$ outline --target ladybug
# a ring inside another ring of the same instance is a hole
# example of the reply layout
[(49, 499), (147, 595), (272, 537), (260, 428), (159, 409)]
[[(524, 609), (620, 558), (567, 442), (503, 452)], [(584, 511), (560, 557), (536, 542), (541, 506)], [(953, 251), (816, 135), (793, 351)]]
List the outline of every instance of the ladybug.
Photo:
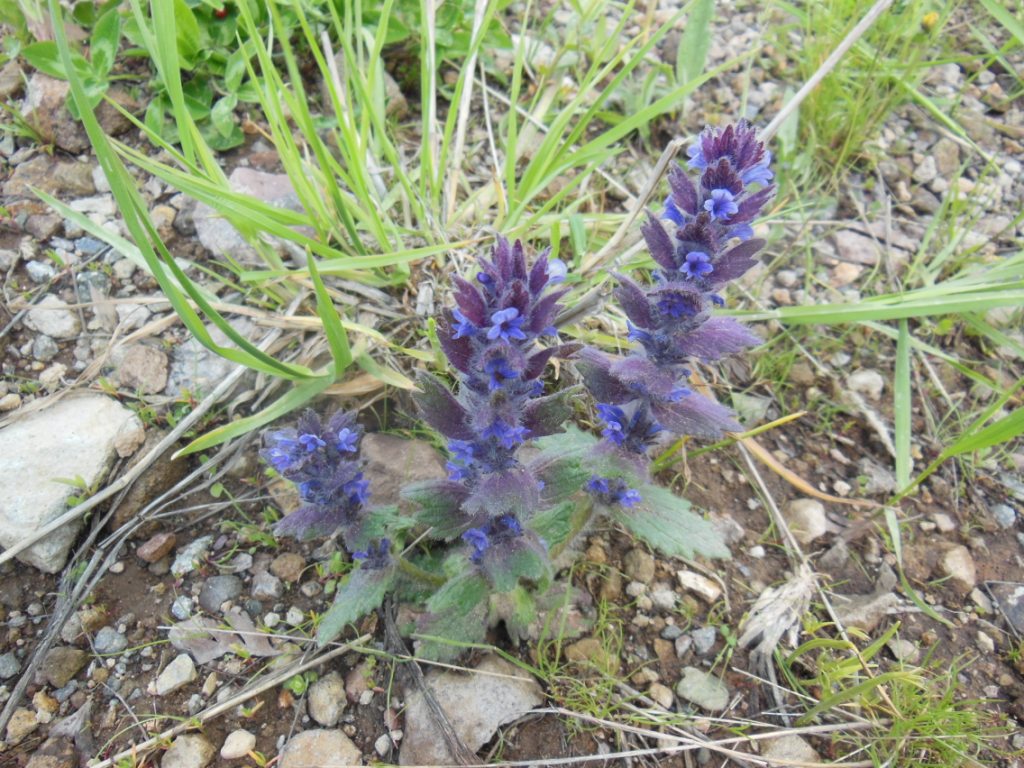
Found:
[(223, 19), (227, 17), (229, 12), (228, 6), (226, 4), (218, 9), (214, 10), (213, 15), (218, 19)]

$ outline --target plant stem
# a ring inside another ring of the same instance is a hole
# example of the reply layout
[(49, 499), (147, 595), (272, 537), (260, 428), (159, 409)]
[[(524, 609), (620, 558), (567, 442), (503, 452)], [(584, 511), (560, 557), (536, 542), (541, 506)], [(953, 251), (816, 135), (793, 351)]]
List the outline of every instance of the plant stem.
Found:
[(400, 570), (407, 575), (415, 579), (437, 586), (443, 585), (446, 581), (444, 577), (430, 572), (416, 565), (398, 554), (396, 561)]

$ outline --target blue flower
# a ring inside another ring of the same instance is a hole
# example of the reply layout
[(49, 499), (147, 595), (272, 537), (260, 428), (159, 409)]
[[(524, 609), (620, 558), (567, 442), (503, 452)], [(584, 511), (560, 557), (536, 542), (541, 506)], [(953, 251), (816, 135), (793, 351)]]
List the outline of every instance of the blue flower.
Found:
[(568, 267), (565, 262), (560, 259), (555, 258), (549, 260), (547, 265), (548, 283), (550, 285), (558, 284), (564, 281), (567, 275)]
[(681, 227), (685, 225), (686, 221), (684, 213), (679, 208), (674, 201), (670, 194), (665, 200), (664, 209), (662, 216)]
[(505, 358), (501, 357), (495, 357), (485, 363), (484, 370), (490, 377), (489, 386), (489, 391), (494, 391), (502, 388), (506, 381), (518, 378), (518, 374), (509, 364)]
[[(685, 260), (679, 270), (684, 273), (688, 279), (696, 279), (713, 272), (714, 268), (709, 256), (707, 253), (700, 251), (691, 251), (686, 254)], [(672, 315), (677, 318), (680, 315)]]
[(521, 426), (512, 426), (505, 424), (501, 419), (497, 420), (484, 430), (482, 436), (485, 438), (493, 438), (497, 440), (501, 446), (507, 449), (511, 449), (525, 441), (529, 434), (529, 430)]
[(363, 478), (363, 473), (358, 473), (354, 478), (343, 486), (343, 489), (348, 498), (350, 504), (364, 505), (368, 500), (369, 496), (368, 490), (369, 482)]
[(498, 522), (502, 524), (507, 530), (509, 532), (517, 536), (522, 534), (522, 528), (519, 522), (514, 516), (505, 514), (499, 517)]
[(631, 322), (627, 321), (627, 327), (628, 331), (627, 336), (627, 340), (645, 344), (653, 342), (653, 336), (648, 332), (633, 325)]
[(337, 447), (339, 451), (356, 453), (358, 446), (359, 436), (358, 432), (352, 430), (346, 427), (340, 430), (337, 434)]
[(298, 442), (303, 446), (308, 453), (312, 453), (319, 448), (326, 446), (326, 442), (317, 435), (308, 433), (302, 435), (298, 438)]
[(690, 159), (687, 164), (691, 168), (699, 170), (703, 170), (707, 168), (707, 161), (703, 155), (702, 142), (699, 140), (687, 148), (687, 154)]
[(500, 338), (505, 341), (515, 340), (524, 340), (528, 337), (521, 329), (524, 319), (515, 307), (510, 307), (496, 312), (491, 315), (492, 324), (487, 333), (487, 338), (492, 341)]
[(745, 184), (757, 184), (766, 185), (773, 179), (774, 175), (769, 166), (772, 156), (770, 151), (765, 150), (762, 160), (758, 163), (744, 170), (740, 175), (741, 181)]
[(710, 198), (704, 201), (704, 209), (710, 213), (713, 219), (721, 220), (725, 221), (738, 212), (739, 207), (734, 201), (734, 196), (728, 189), (713, 189)]
[(630, 508), (642, 501), (642, 496), (638, 491), (627, 486), (621, 478), (606, 478), (594, 475), (587, 483), (587, 490), (596, 497), (598, 501), (609, 506), (620, 505), (626, 508)]
[(458, 321), (454, 327), (453, 339), (457, 339), (472, 336), (476, 333), (477, 329), (475, 325), (457, 308), (452, 308), (453, 317)]
[(266, 459), (270, 462), (274, 469), (280, 473), (287, 471), (293, 467), (304, 458), (299, 441), (291, 436), (289, 432), (280, 431), (271, 433), (267, 436), (267, 440), (270, 444), (264, 453)]
[(628, 422), (628, 418), (622, 409), (613, 405), (598, 403), (596, 408), (600, 416), (607, 426), (600, 434), (617, 445), (622, 445), (626, 438), (625, 430)]
[(491, 543), (487, 534), (483, 529), (477, 528), (470, 528), (462, 534), (461, 538), (474, 549), (470, 556), (470, 560), (475, 563), (479, 563), (483, 556), (490, 547)]
[(390, 557), (390, 542), (388, 538), (382, 538), (376, 548), (371, 543), (366, 550), (354, 551), (351, 556), (354, 561), (361, 561), (361, 568), (366, 569), (383, 568), (389, 563)]
[(618, 493), (617, 498), (618, 503), (627, 508), (631, 508), (642, 501), (642, 497), (636, 489), (626, 488)]
[(461, 440), (450, 440), (448, 446), (450, 452), (451, 452), (453, 459), (467, 463), (473, 460), (475, 452), (473, 443)]

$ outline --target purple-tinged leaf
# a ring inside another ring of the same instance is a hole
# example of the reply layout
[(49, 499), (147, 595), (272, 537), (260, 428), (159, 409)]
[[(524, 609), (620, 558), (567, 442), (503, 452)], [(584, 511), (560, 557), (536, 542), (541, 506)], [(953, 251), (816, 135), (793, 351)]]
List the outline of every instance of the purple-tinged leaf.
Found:
[(549, 360), (558, 353), (558, 347), (549, 347), (532, 354), (529, 358), (526, 366), (522, 374), (522, 378), (527, 381), (537, 378), (541, 376)]
[(678, 230), (677, 235), (678, 241), (677, 248), (682, 257), (692, 251), (714, 254), (718, 249), (718, 241), (712, 219), (707, 212), (703, 211), (694, 220)]
[(517, 239), (513, 245), (512, 254), (512, 278), (519, 280), (527, 280), (527, 273), (524, 249), (522, 242)]
[(609, 368), (609, 374), (630, 390), (633, 397), (642, 396), (650, 396), (656, 399), (669, 399), (676, 388), (679, 374), (671, 368), (663, 367), (648, 359), (630, 355), (613, 362)]
[(673, 271), (677, 269), (675, 257), (675, 247), (669, 234), (659, 220), (649, 213), (647, 222), (640, 228), (652, 257), (664, 270)]
[(409, 484), (401, 489), (402, 499), (417, 505), (417, 510), (414, 514), (417, 521), (431, 529), (429, 534), (431, 538), (450, 541), (461, 535), (465, 530), (487, 520), (484, 516), (467, 516), (462, 510), (462, 506), (469, 495), (468, 489), (461, 483), (450, 480), (432, 480)]
[(417, 378), (420, 391), (413, 394), (413, 398), (419, 408), (424, 420), (448, 438), (462, 440), (473, 440), (475, 435), (468, 425), (467, 412), (445, 385), (433, 375), (426, 372), (420, 372)]
[(464, 505), (465, 511), (471, 515), (481, 514), (493, 518), (503, 515), (526, 516), (539, 504), (539, 482), (525, 467), (517, 466), (504, 471), (482, 475)]
[(575, 366), (586, 384), (587, 388), (596, 400), (611, 404), (618, 404), (634, 399), (635, 395), (621, 382), (610, 374), (612, 360), (603, 353), (591, 347), (584, 347), (577, 355), (575, 359)]
[(770, 185), (745, 198), (740, 202), (738, 211), (729, 220), (729, 224), (737, 224), (749, 221), (753, 219), (759, 214), (766, 203), (774, 196), (775, 190), (775, 185)]
[(483, 298), (477, 288), (470, 282), (458, 276), (453, 276), (453, 281), (457, 287), (455, 297), (460, 309), (469, 321), (478, 327), (484, 326), (487, 322), (486, 307)]
[(548, 269), (548, 260), (551, 249), (549, 247), (539, 254), (535, 259), (529, 275), (529, 290), (534, 296), (538, 296), (547, 284), (549, 276)]
[(614, 274), (619, 284), (613, 292), (627, 316), (635, 325), (641, 328), (650, 328), (652, 324), (650, 305), (646, 294), (640, 286), (625, 275)]
[(331, 535), (344, 523), (348, 509), (342, 506), (336, 505), (327, 506), (316, 504), (309, 504), (287, 515), (275, 524), (273, 528), (275, 536), (290, 536), (303, 541), (318, 537), (325, 537)]
[(738, 278), (758, 263), (751, 257), (764, 246), (765, 241), (761, 239), (753, 239), (741, 243), (723, 254), (714, 264), (714, 269), (709, 278), (710, 286), (716, 287)]
[(455, 337), (455, 333), (449, 318), (442, 316), (437, 321), (438, 339), (445, 354), (451, 364), (458, 370), (467, 375), (473, 372), (472, 364), (473, 346), (471, 338), (467, 336)]
[(504, 539), (486, 551), (480, 561), (480, 568), (496, 592), (507, 592), (513, 589), (521, 579), (537, 582), (548, 582), (552, 575), (552, 568), (546, 548), (536, 533), (530, 530), (526, 530), (519, 536)]
[(696, 328), (673, 338), (673, 350), (680, 358), (693, 357), (706, 362), (714, 361), (760, 344), (762, 340), (745, 326), (732, 318), (724, 317), (712, 317)]
[(692, 216), (696, 215), (698, 211), (698, 200), (697, 191), (687, 173), (678, 166), (673, 166), (668, 173), (668, 180), (671, 190), (672, 202), (681, 210)]
[(539, 300), (534, 306), (530, 312), (527, 328), (529, 332), (535, 335), (539, 335), (551, 327), (561, 307), (558, 303), (563, 296), (568, 293), (570, 289), (562, 289), (550, 293)]
[(701, 187), (709, 192), (720, 189), (729, 191), (732, 195), (737, 196), (743, 191), (743, 183), (739, 176), (732, 167), (728, 159), (724, 158), (709, 166), (701, 176)]
[(694, 392), (673, 403), (658, 402), (652, 405), (652, 413), (660, 424), (668, 430), (679, 435), (688, 435), (714, 439), (722, 437), (724, 432), (739, 432), (743, 429), (733, 418), (732, 411), (713, 400)]
[(498, 236), (495, 243), (492, 254), (492, 260), (497, 272), (497, 276), (501, 281), (506, 282), (510, 280), (512, 276), (512, 264), (511, 247), (509, 241), (502, 236)]
[(522, 423), (530, 432), (531, 438), (538, 438), (564, 431), (564, 424), (573, 414), (573, 407), (568, 401), (570, 397), (578, 393), (579, 388), (575, 387), (560, 391), (554, 394), (531, 400), (526, 404), (523, 413)]

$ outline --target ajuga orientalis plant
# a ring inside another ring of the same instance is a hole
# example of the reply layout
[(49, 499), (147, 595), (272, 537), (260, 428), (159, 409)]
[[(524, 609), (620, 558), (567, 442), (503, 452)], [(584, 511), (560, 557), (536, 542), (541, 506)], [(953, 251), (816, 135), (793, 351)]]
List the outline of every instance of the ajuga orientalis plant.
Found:
[[(295, 428), (267, 432), (263, 456), (273, 469), (296, 484), (305, 505), (277, 523), (277, 532), (303, 538), (336, 534), (356, 565), (337, 591), (334, 605), (319, 621), (318, 642), (328, 642), (359, 617), (379, 606), (388, 593), (415, 605), (417, 619), (401, 629), (416, 637), (417, 654), (433, 658), (455, 658), (466, 643), (482, 641), (489, 625), (502, 620), (513, 638), (525, 636), (568, 548), (600, 515), (610, 517), (666, 555), (727, 557), (729, 552), (713, 524), (692, 511), (688, 503), (650, 479), (648, 452), (670, 434), (712, 438), (740, 429), (729, 409), (694, 389), (691, 365), (712, 362), (758, 343), (759, 338), (733, 319), (714, 315), (723, 287), (749, 269), (764, 241), (753, 239), (751, 225), (773, 193), (770, 156), (749, 125), (706, 130), (689, 152), (689, 171), (678, 167), (669, 172), (670, 193), (660, 219), (651, 215), (642, 231), (655, 266), (647, 284), (617, 273), (614, 295), (628, 318), (629, 354), (618, 357), (560, 341), (554, 322), (561, 308), (567, 266), (543, 252), (530, 262), (521, 243), (499, 239), (472, 279), (453, 277), (455, 304), (437, 320), (438, 337), (457, 380), (454, 392), (440, 377), (422, 371), (415, 399), (424, 420), (447, 440), (448, 478), (406, 485), (400, 508), (374, 507), (356, 455), (361, 432), (351, 414), (337, 414), (324, 422), (308, 411)], [(562, 386), (548, 393), (542, 374), (555, 356), (570, 360), (594, 399), (602, 426), (600, 438), (569, 424), (581, 386)]]

